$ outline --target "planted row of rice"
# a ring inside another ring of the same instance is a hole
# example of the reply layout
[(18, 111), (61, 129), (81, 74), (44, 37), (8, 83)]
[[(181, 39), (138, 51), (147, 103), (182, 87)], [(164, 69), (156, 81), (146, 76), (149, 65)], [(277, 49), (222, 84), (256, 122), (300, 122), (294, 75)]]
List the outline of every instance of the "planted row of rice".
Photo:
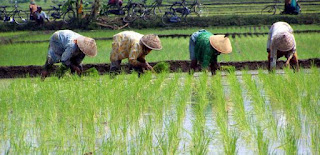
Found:
[(114, 154), (148, 154), (152, 153), (169, 154), (183, 154), (187, 153), (198, 154), (259, 154), (281, 153), (292, 154), (315, 154), (319, 151), (320, 141), (318, 132), (320, 116), (319, 112), (320, 92), (318, 88), (319, 82), (319, 69), (313, 68), (295, 73), (291, 70), (285, 70), (285, 74), (270, 74), (260, 71), (256, 77), (243, 70), (241, 77), (232, 72), (226, 75), (219, 72), (216, 76), (212, 77), (204, 73), (195, 76), (179, 73), (170, 75), (166, 73), (154, 75), (147, 73), (138, 79), (137, 74), (125, 75), (119, 75), (112, 79), (108, 76), (88, 76), (84, 77), (70, 76), (60, 79), (52, 77), (43, 82), (38, 79), (20, 79), (5, 81), (1, 80), (0, 103), (0, 153), (26, 154), (30, 153), (49, 154), (72, 153), (83, 154), (88, 152)]

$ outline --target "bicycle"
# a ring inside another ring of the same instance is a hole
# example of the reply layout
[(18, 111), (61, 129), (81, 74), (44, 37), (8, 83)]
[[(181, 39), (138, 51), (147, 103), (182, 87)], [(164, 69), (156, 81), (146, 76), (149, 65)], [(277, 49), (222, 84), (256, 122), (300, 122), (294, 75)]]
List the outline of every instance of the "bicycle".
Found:
[(180, 3), (180, 1), (175, 2), (170, 6), (169, 11), (165, 12), (166, 13), (162, 16), (162, 20), (163, 24), (168, 25), (173, 25), (174, 23), (178, 23), (183, 22), (181, 21), (187, 22), (187, 16), (193, 13), (195, 13), (198, 17), (203, 16), (207, 16), (208, 11), (207, 10), (205, 6), (198, 1), (200, 0), (194, 0), (192, 4), (191, 4), (189, 8), (186, 4), (186, 0), (182, 0)]
[[(174, 10), (173, 9), (182, 14), (185, 14), (189, 12), (189, 14), (187, 15), (195, 13), (197, 17), (206, 16), (208, 15), (208, 11), (206, 7), (206, 6), (199, 2), (199, 0), (194, 0), (192, 4), (190, 4), (188, 8), (186, 1), (187, 0), (183, 0), (180, 2), (178, 1), (173, 3), (170, 7), (170, 10)], [(187, 8), (186, 10), (187, 7), (190, 11), (187, 12)]]
[(162, 12), (162, 10), (160, 8), (162, 4), (162, 0), (156, 0), (149, 6), (147, 6), (143, 5), (144, 9), (143, 18), (145, 20), (153, 20), (154, 18), (155, 16), (156, 18), (159, 17)]
[[(64, 23), (71, 23), (76, 19), (75, 16), (76, 16), (72, 6), (72, 3), (68, 5), (66, 10), (65, 11), (61, 8), (62, 4), (57, 4), (57, 6), (52, 6), (51, 4), (51, 9), (49, 9), (48, 15), (52, 17), (55, 22), (57, 19), (61, 19), (62, 18)], [(66, 5), (65, 3), (64, 5)]]
[(279, 10), (280, 14), (283, 12), (283, 6), (279, 7), (281, 6), (278, 6), (278, 3), (282, 3), (280, 1), (276, 0), (274, 2), (274, 4), (265, 6), (261, 11), (262, 16), (263, 14), (274, 15), (276, 14), (277, 10)]
[(13, 10), (8, 13), (6, 10), (6, 8), (9, 6), (0, 6), (0, 20), (2, 20), (4, 22), (14, 22), (19, 25), (22, 25), (27, 23), (28, 21), (29, 16), (27, 12), (25, 11), (19, 10), (18, 7), (17, 2), (16, 2)]
[(139, 17), (142, 17), (144, 12), (144, 8), (142, 4), (138, 3), (133, 3), (132, 0), (129, 0), (126, 6), (120, 6), (116, 4), (111, 4), (103, 5), (99, 13), (100, 16), (107, 16), (110, 14), (121, 15), (125, 15), (122, 20), (127, 23), (133, 22), (135, 20)]
[(109, 4), (109, 2), (106, 6), (106, 4), (103, 4), (99, 12), (99, 15), (102, 16), (108, 16), (109, 14), (120, 15), (125, 15), (125, 11), (127, 10), (123, 10), (126, 8), (124, 7), (122, 7), (116, 4)]

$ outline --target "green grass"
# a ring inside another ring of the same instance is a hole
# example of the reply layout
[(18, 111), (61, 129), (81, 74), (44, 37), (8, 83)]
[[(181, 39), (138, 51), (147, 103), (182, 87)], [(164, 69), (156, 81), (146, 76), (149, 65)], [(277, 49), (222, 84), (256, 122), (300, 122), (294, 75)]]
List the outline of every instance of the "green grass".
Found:
[(299, 152), (316, 154), (319, 149), (318, 127), (320, 122), (319, 113), (319, 69), (314, 68), (294, 73), (290, 70), (285, 70), (285, 74), (270, 74), (260, 71), (257, 77), (244, 71), (241, 78), (232, 72), (223, 77), (219, 71), (213, 78), (206, 73), (202, 73), (197, 77), (183, 73), (170, 74), (164, 73), (155, 75), (147, 74), (138, 79), (137, 74), (125, 75), (120, 75), (112, 79), (108, 75), (102, 76), (85, 76), (80, 78), (76, 76), (67, 76), (61, 79), (50, 77), (43, 82), (38, 78), (31, 78), (8, 80), (0, 80), (0, 153), (21, 154), (35, 153), (44, 154), (82, 154), (90, 152), (98, 154), (222, 154), (248, 153), (253, 154), (270, 154), (283, 151), (290, 154)]
[[(9, 44), (0, 46), (0, 66), (34, 65), (43, 65), (47, 56), (48, 43), (40, 43), (36, 44), (26, 43), (21, 44)], [(248, 61), (267, 60), (266, 44), (267, 40), (267, 35), (262, 36), (252, 36), (231, 38), (231, 42), (233, 47), (233, 53), (226, 55), (221, 55), (217, 58), (219, 62), (238, 61)], [(188, 50), (189, 38), (161, 38), (163, 49), (160, 51), (153, 51), (145, 58), (150, 62), (172, 60), (189, 60), (189, 52)], [(320, 52), (317, 44), (320, 40), (317, 33), (307, 33), (303, 34), (295, 34), (299, 59), (318, 58), (320, 57)], [(98, 54), (95, 58), (87, 57), (84, 59), (83, 63), (109, 63), (110, 61), (109, 57), (111, 50), (111, 40), (107, 41), (97, 41), (98, 50)], [(127, 63), (127, 60), (123, 61)]]
[[(217, 26), (217, 27), (194, 28), (174, 29), (157, 29), (156, 31), (153, 29), (133, 29), (133, 32), (134, 31), (144, 34), (154, 33), (159, 34), (191, 34), (196, 31), (200, 29), (205, 29), (215, 34), (220, 33), (268, 33), (269, 31), (269, 26), (231, 26), (221, 27)], [(34, 41), (49, 40), (51, 35), (55, 32), (53, 31), (19, 31), (17, 32), (2, 32), (0, 33), (0, 37), (6, 37), (12, 38), (12, 40), (15, 41)], [(109, 38), (113, 36), (115, 34), (125, 30), (132, 30), (132, 29), (125, 29), (121, 30), (98, 30), (84, 31), (78, 30), (80, 31), (74, 30), (85, 36), (96, 38)], [(295, 31), (314, 30), (320, 30), (320, 26), (315, 24), (313, 25), (291, 25)], [(11, 37), (17, 36), (14, 38)]]
[[(229, 0), (225, 1), (221, 0), (217, 1), (201, 0), (200, 2), (204, 4), (221, 3), (223, 4), (221, 5), (206, 5), (207, 9), (209, 15), (245, 15), (260, 14), (262, 9), (267, 5), (272, 5), (273, 0), (264, 1), (260, 0), (242, 0), (238, 1), (234, 0)], [(305, 1), (307, 2), (300, 2), (299, 4), (301, 5), (302, 13), (306, 14), (307, 13), (319, 13), (319, 6), (320, 2), (311, 2)], [(50, 0), (47, 0), (47, 3), (42, 0), (40, 1), (36, 1), (36, 4), (42, 6), (44, 10), (45, 11), (50, 8), (50, 6), (56, 4), (54, 3), (59, 3), (63, 4), (62, 0), (58, 0), (54, 2)], [(23, 10), (28, 11), (29, 3), (19, 3), (19, 8)], [(163, 5), (171, 5), (177, 0), (168, 0), (170, 1), (163, 0)], [(13, 4), (8, 3), (8, 1), (2, 1), (1, 0), (0, 5), (4, 5), (13, 6), (15, 5)], [(248, 2), (270, 2), (266, 4), (262, 4), (248, 3)], [(284, 7), (284, 3), (282, 2), (283, 3), (278, 3), (278, 6), (283, 9)], [(90, 10), (91, 5), (90, 4), (87, 6), (85, 6), (85, 10)], [(99, 2), (102, 4), (107, 4), (107, 0)], [(143, 1), (139, 0), (133, 0), (133, 2), (137, 2), (141, 3)], [(149, 4), (155, 0), (147, 0), (147, 4)], [(188, 4), (192, 4), (193, 0), (188, 0), (187, 2)], [(165, 10), (168, 8), (165, 6), (160, 9)], [(92, 2), (92, 0), (87, 0), (84, 2)], [(239, 3), (237, 4), (226, 4), (228, 3)], [(124, 1), (124, 5), (126, 5), (127, 1)], [(316, 5), (310, 5), (310, 3), (313, 4), (318, 4)], [(247, 3), (241, 4), (243, 2), (247, 2)], [(7, 9), (11, 11), (11, 8)], [(281, 12), (277, 12), (278, 15)]]

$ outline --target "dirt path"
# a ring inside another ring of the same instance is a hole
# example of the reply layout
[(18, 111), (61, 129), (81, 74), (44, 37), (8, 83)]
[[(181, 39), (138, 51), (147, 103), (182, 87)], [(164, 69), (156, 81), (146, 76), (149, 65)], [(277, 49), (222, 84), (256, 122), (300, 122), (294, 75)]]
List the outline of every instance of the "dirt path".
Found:
[[(1, 67), (0, 68), (0, 78), (10, 78), (31, 77), (35, 77), (40, 75), (42, 66), (3, 66)], [(233, 67), (237, 70), (247, 69), (249, 70), (266, 69), (267, 67), (267, 61), (244, 61), (242, 62), (220, 62), (221, 67), (222, 66), (235, 66)], [(184, 61), (180, 60), (182, 61), (165, 61), (170, 64), (170, 68), (171, 72), (177, 72), (179, 71), (184, 72), (188, 72), (189, 70), (190, 61)], [(105, 74), (109, 72), (109, 70), (110, 64), (84, 64), (83, 66), (84, 70), (94, 67), (98, 70), (100, 74)], [(299, 60), (300, 67), (305, 68), (310, 68), (314, 63), (314, 66), (320, 67), (320, 58), (315, 58), (311, 59)], [(277, 68), (283, 68), (284, 64), (284, 61), (278, 61), (277, 64)], [(125, 65), (122, 65), (122, 69), (129, 73), (129, 68), (127, 64), (123, 64)], [(150, 65), (153, 66), (159, 62), (150, 62)], [(56, 66), (53, 68), (55, 69), (58, 67)]]

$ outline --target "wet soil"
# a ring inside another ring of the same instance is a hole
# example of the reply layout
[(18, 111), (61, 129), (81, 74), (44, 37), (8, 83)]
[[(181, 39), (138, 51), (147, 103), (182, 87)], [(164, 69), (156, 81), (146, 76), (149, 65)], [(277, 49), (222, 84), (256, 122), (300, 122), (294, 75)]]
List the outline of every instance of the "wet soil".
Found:
[[(0, 78), (14, 78), (33, 77), (40, 76), (42, 67), (40, 66), (4, 66), (0, 67)], [(267, 69), (267, 61), (244, 61), (242, 62), (220, 62), (221, 67), (222, 66), (232, 66), (237, 70), (247, 69), (248, 70)], [(171, 60), (169, 61), (165, 61), (170, 64), (170, 71), (173, 72), (187, 72), (189, 71), (190, 61), (184, 61), (180, 60), (176, 61)], [(86, 70), (93, 67), (97, 69), (97, 71), (101, 74), (105, 74), (109, 72), (110, 64), (84, 64), (82, 69)], [(320, 67), (320, 58), (312, 58), (314, 59), (309, 59), (299, 60), (300, 67), (305, 68), (309, 68), (312, 66)], [(123, 64), (121, 67), (125, 72), (129, 73), (131, 72), (128, 64)], [(284, 61), (278, 61), (277, 64), (277, 68), (280, 69), (284, 67)], [(150, 62), (150, 65), (153, 66), (159, 62)], [(55, 66), (54, 65), (52, 72), (59, 67)]]

